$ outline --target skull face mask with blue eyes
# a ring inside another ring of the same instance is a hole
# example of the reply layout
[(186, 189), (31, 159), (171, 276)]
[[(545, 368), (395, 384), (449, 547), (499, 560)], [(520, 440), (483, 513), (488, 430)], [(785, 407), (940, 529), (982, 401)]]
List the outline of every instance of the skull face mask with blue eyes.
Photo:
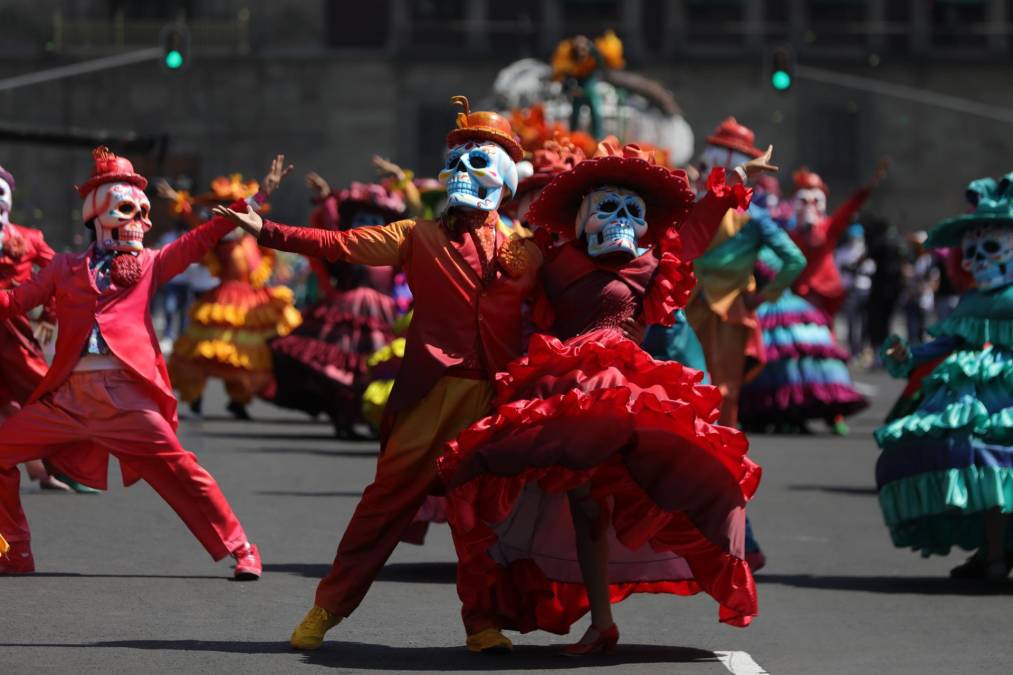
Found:
[(454, 147), (449, 151), (445, 167), (439, 174), (439, 179), (446, 187), (448, 208), (459, 207), (493, 212), (511, 195), (516, 193), (518, 176), (516, 164), (502, 147), (492, 142), (479, 143), (469, 142)]
[(584, 197), (576, 218), (576, 237), (586, 236), (588, 254), (593, 257), (597, 257), (609, 254), (623, 254), (634, 258), (638, 252), (638, 240), (647, 233), (646, 211), (645, 202), (637, 193), (625, 188), (613, 186), (600, 186)]
[(970, 229), (963, 234), (961, 248), (963, 256), (962, 267), (973, 275), (977, 288), (987, 290), (1003, 287), (1013, 282), (1013, 229), (1006, 226), (988, 225)]

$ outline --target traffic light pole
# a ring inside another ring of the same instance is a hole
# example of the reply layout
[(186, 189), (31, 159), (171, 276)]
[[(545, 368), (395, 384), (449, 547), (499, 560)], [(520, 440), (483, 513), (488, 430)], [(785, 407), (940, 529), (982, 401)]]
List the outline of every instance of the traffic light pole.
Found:
[(0, 79), (0, 91), (7, 91), (22, 87), (66, 78), (88, 73), (105, 70), (156, 59), (162, 57), (163, 53), (162, 47), (157, 46), (115, 55), (76, 63), (45, 70)]
[(951, 95), (943, 94), (905, 85), (803, 65), (796, 65), (795, 74), (799, 79), (844, 87), (924, 104), (1007, 123), (1013, 123), (1013, 110)]

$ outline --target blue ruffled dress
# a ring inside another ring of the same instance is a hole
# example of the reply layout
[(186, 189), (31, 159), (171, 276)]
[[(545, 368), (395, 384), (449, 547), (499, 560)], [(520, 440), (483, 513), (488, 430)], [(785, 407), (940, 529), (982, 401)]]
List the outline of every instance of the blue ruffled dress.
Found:
[[(915, 398), (919, 401), (917, 409), (884, 425), (874, 433), (882, 452), (875, 468), (881, 507), (895, 546), (919, 551), (923, 556), (947, 554), (955, 546), (972, 551), (985, 545), (983, 512), (997, 507), (1004, 515), (1013, 512), (1013, 285), (992, 291), (972, 291), (965, 294), (950, 317), (929, 329), (935, 340), (910, 350), (912, 358), (900, 365), (888, 357), (883, 360), (895, 377), (906, 377), (918, 364), (945, 357), (923, 380)], [(1006, 549), (1013, 552), (1013, 518), (1006, 534)]]

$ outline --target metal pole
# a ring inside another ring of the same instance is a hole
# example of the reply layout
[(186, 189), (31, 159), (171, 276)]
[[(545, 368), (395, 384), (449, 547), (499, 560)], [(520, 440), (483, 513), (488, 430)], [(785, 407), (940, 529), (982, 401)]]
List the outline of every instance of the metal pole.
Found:
[(40, 71), (18, 75), (0, 80), (0, 91), (6, 91), (25, 86), (47, 82), (92, 72), (114, 68), (155, 59), (162, 55), (162, 47), (151, 47), (129, 52)]
[(797, 65), (796, 74), (800, 80), (805, 80), (840, 86), (924, 104), (1007, 123), (1013, 123), (1013, 110), (951, 95), (943, 94), (900, 84), (808, 66)]

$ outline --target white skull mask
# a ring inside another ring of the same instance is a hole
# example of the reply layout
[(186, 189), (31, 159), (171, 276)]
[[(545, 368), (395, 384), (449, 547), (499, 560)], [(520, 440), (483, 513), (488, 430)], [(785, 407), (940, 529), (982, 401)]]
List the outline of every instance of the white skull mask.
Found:
[(84, 221), (94, 220), (96, 239), (101, 249), (111, 251), (139, 251), (143, 249), (143, 238), (152, 226), (150, 219), (150, 203), (142, 189), (126, 182), (101, 184), (86, 196), (83, 211)]
[(494, 212), (509, 195), (516, 194), (518, 179), (517, 166), (504, 149), (497, 144), (490, 142), (475, 143), (469, 142), (450, 149), (445, 167), (439, 174), (439, 179), (447, 188), (447, 207), (460, 207)]
[(639, 239), (647, 233), (646, 210), (644, 201), (637, 193), (624, 188), (612, 186), (601, 186), (585, 196), (578, 211), (576, 219), (576, 236), (586, 235), (588, 254), (593, 257), (614, 253), (622, 253), (633, 257), (637, 255)]
[(707, 192), (707, 179), (712, 169), (720, 167), (729, 172), (735, 167), (747, 162), (752, 158), (743, 153), (720, 146), (707, 145), (701, 154), (697, 166), (699, 170), (699, 176), (694, 187), (700, 196)]
[(12, 209), (12, 189), (5, 179), (0, 178), (0, 229), (9, 222), (10, 213)]
[(795, 193), (794, 204), (797, 226), (810, 227), (823, 219), (826, 215), (826, 195), (820, 188), (802, 188)]
[(1013, 228), (990, 225), (967, 230), (963, 235), (961, 247), (963, 256), (962, 267), (973, 275), (978, 288), (986, 290), (1002, 287), (1013, 282)]

